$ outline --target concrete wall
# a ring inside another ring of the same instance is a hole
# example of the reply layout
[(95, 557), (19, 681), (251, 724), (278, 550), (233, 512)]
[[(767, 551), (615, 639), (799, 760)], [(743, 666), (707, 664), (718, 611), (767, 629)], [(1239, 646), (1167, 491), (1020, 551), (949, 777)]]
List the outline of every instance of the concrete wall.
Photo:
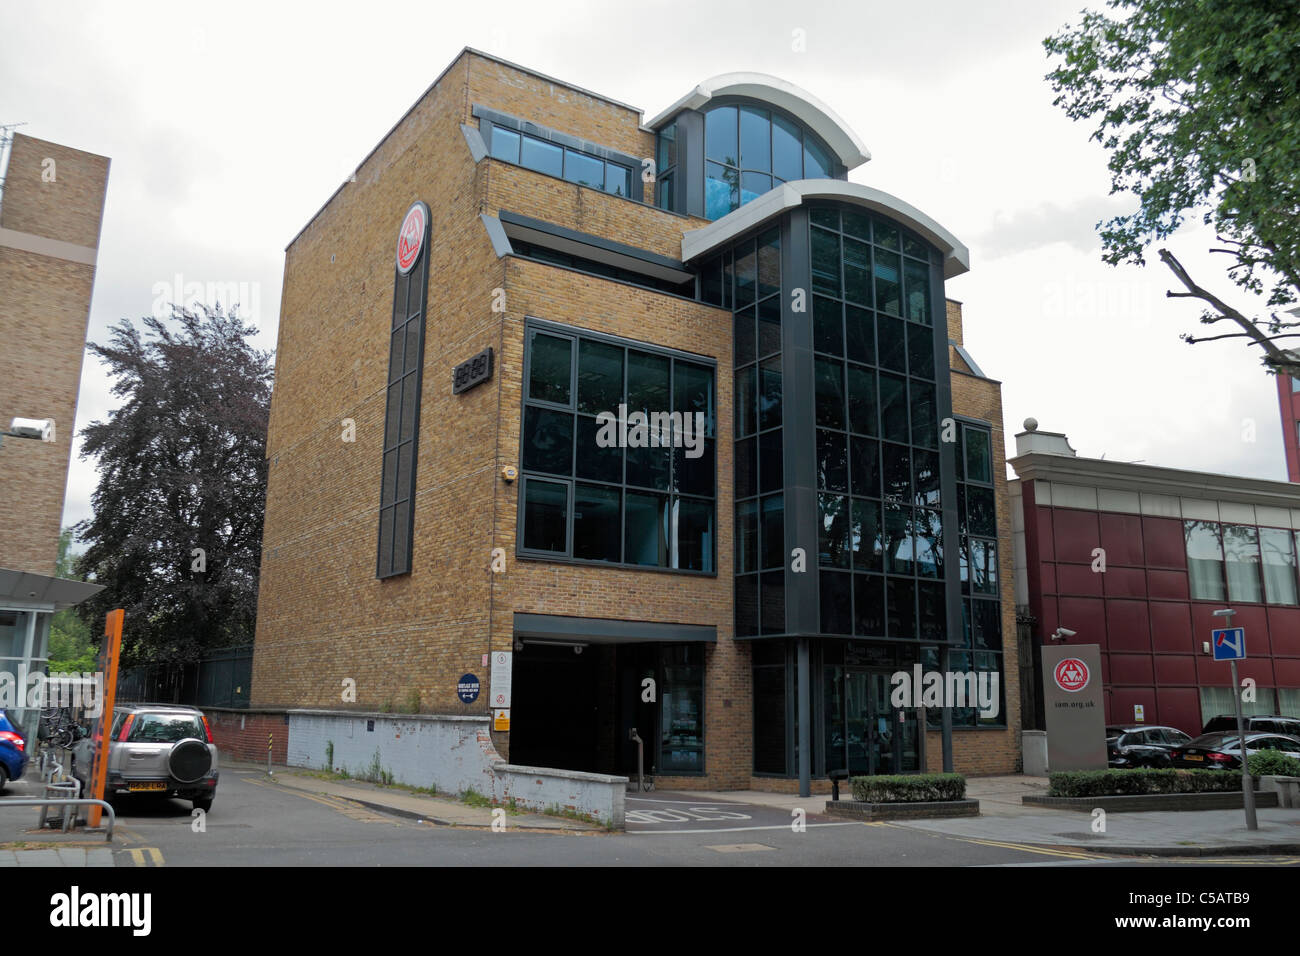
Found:
[(439, 794), (460, 794), (473, 790), (502, 805), (513, 798), (518, 806), (533, 810), (562, 809), (588, 815), (619, 828), (623, 826), (627, 778), (544, 768), (518, 767), (507, 764), (491, 744), (488, 718), (475, 716), (399, 715), (380, 713), (346, 713), (310, 710), (290, 710), (286, 761), (289, 766), (323, 769), (327, 766), (327, 746), (333, 742), (332, 769), (360, 777), (369, 770), (378, 752), (380, 768), (392, 774), (395, 782), (417, 787), (435, 787)]

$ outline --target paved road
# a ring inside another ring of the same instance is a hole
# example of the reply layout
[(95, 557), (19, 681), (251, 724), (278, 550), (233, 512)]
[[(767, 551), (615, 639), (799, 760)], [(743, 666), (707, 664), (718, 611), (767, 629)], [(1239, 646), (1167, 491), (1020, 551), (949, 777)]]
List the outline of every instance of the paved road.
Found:
[[(437, 826), (383, 814), (342, 799), (280, 787), (257, 771), (227, 771), (203, 832), (197, 832), (187, 801), (122, 803), (114, 859), (118, 866), (293, 866), (512, 865), (678, 865), (703, 866), (837, 865), (1098, 866), (1194, 865), (1200, 861), (1114, 858), (1075, 848), (1050, 849), (930, 832), (904, 825), (848, 823), (809, 813), (804, 830), (796, 832), (787, 811), (744, 804), (701, 802), (690, 794), (660, 793), (628, 799), (631, 822), (627, 834), (549, 833), (522, 830), (509, 823), (505, 831)], [(1300, 860), (1254, 857), (1240, 861), (1252, 865), (1297, 865)]]

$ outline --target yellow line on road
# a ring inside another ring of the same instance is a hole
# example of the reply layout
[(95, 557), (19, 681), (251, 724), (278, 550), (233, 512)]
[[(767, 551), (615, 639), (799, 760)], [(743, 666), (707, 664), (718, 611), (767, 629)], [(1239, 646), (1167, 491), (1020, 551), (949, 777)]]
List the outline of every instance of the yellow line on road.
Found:
[[(165, 865), (163, 855), (159, 849), (151, 847), (144, 848), (133, 848), (129, 850), (134, 865), (138, 867), (161, 867)], [(146, 863), (146, 858), (150, 861)]]
[(1037, 854), (1083, 860), (1102, 860), (1107, 858), (1094, 854), (1090, 854), (1078, 851), (1071, 851), (1006, 842), (957, 838), (964, 842), (1010, 849)]

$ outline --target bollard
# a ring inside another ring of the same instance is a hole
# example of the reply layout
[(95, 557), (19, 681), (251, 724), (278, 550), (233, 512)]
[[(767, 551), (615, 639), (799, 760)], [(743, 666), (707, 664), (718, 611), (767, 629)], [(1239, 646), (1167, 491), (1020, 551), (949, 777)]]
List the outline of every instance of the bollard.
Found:
[(268, 775), (272, 775), (272, 756), (273, 736), (273, 732), (268, 734), (267, 765), (267, 769)]

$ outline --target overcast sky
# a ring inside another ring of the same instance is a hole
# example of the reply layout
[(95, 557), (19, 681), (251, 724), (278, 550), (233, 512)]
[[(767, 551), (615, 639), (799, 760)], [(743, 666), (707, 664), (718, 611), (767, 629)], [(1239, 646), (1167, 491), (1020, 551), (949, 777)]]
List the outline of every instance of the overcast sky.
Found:
[[(245, 283), (263, 347), (274, 348), (285, 246), (464, 45), (468, 45), (638, 107), (650, 118), (708, 76), (741, 70), (769, 73), (799, 85), (834, 108), (874, 156), (849, 179), (892, 193), (924, 211), (967, 243), (972, 271), (948, 283), (947, 295), (964, 302), (966, 346), (987, 374), (1002, 381), (1008, 437), (1032, 414), (1044, 430), (1065, 432), (1081, 455), (1285, 480), (1275, 382), (1239, 340), (1188, 347), (1177, 336), (1197, 328), (1195, 303), (1164, 298), (1173, 278), (1152, 254), (1147, 268), (1104, 266), (1093, 226), (1131, 201), (1110, 197), (1105, 153), (1052, 104), (1042, 39), (1076, 18), (1083, 0), (798, 3), (751, 0), (622, 6), (605, 3), (371, 3), (64, 3), (0, 6), (0, 123), (26, 122), (26, 134), (112, 157), (88, 338), (100, 341), (119, 318), (149, 314), (160, 282)], [(1197, 277), (1242, 307), (1256, 307), (1226, 280), (1221, 258), (1206, 255), (1213, 236), (1191, 229), (1167, 243)], [(113, 408), (109, 378), (88, 356), (80, 391), (77, 431)], [(88, 517), (96, 476), (76, 449), (69, 475), (64, 523)]]

